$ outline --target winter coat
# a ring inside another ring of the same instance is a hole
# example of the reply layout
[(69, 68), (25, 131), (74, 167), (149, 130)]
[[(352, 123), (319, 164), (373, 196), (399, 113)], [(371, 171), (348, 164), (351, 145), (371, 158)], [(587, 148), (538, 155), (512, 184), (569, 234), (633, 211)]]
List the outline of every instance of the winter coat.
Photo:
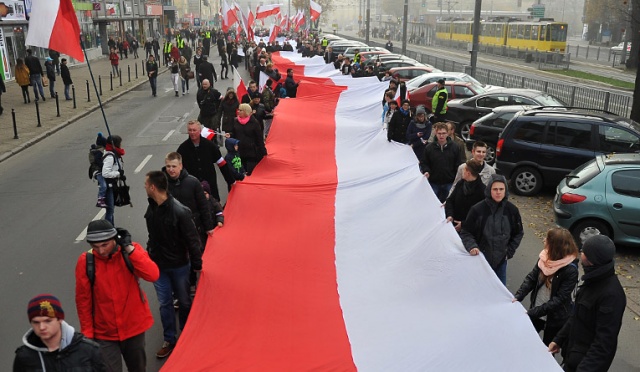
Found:
[(110, 53), (109, 56), (110, 62), (112, 66), (118, 66), (119, 64), (119, 57), (117, 53), (113, 52), (114, 53)]
[(32, 55), (30, 56), (25, 57), (24, 62), (27, 67), (29, 70), (31, 75), (43, 75), (43, 71), (42, 66), (38, 58)]
[(233, 137), (240, 141), (238, 145), (239, 147), (238, 152), (243, 161), (246, 161), (247, 159), (259, 161), (262, 157), (266, 155), (266, 150), (264, 142), (263, 132), (260, 125), (256, 119), (252, 116), (246, 124), (242, 124), (236, 119), (234, 123)]
[(265, 86), (263, 90), (261, 98), (261, 102), (264, 106), (267, 112), (271, 112), (275, 107), (275, 95), (273, 91), (267, 86)]
[(525, 278), (519, 289), (514, 296), (520, 303), (531, 292), (530, 299), (531, 303), (527, 314), (533, 319), (539, 318), (546, 316), (545, 329), (546, 327), (558, 329), (562, 327), (569, 318), (573, 307), (572, 294), (576, 287), (578, 280), (578, 273), (577, 260), (559, 269), (553, 276), (551, 283), (551, 291), (549, 300), (541, 305), (535, 306), (536, 298), (539, 290), (544, 283), (539, 283), (539, 280), (541, 271), (537, 262), (533, 269)]
[(424, 151), (420, 165), (422, 173), (429, 172), (429, 182), (433, 184), (452, 184), (455, 178), (456, 173), (459, 166), (463, 161), (460, 157), (460, 153), (456, 144), (448, 137), (446, 142), (442, 147), (435, 141), (427, 145)]
[(233, 127), (239, 105), (237, 98), (231, 99), (223, 99), (221, 102), (220, 107), (222, 111), (223, 115), (222, 120), (222, 130), (229, 133), (233, 131)]
[(553, 340), (561, 347), (566, 371), (577, 370), (583, 372), (607, 372), (616, 353), (619, 333), (622, 323), (622, 319), (626, 306), (626, 295), (615, 273), (613, 264), (609, 269), (594, 277), (586, 279), (587, 275), (583, 276), (584, 283), (579, 286), (575, 301), (575, 308), (573, 314)]
[(464, 180), (460, 180), (456, 185), (454, 192), (450, 194), (445, 203), (445, 213), (446, 217), (452, 217), (454, 221), (464, 221), (471, 207), (485, 199), (485, 186), (479, 176), (477, 179), (469, 183), (468, 188), (470, 194), (465, 194)]
[(209, 231), (213, 229), (214, 225), (209, 212), (206, 197), (200, 181), (196, 177), (192, 176), (183, 168), (177, 179), (172, 179), (166, 172), (166, 170), (163, 166), (163, 170), (168, 178), (169, 193), (181, 203), (186, 206), (191, 210), (193, 219), (197, 229), (201, 233)]
[(295, 98), (297, 94), (297, 90), (299, 84), (295, 82), (294, 78), (291, 76), (287, 76), (285, 80), (284, 86), (287, 92), (287, 96), (291, 98)]
[[(495, 169), (485, 161), (483, 163), (483, 167), (479, 174), (479, 177), (486, 186), (492, 175), (496, 173)], [(459, 166), (453, 183), (454, 187), (450, 191), (450, 195), (455, 190), (455, 186), (462, 178), (463, 173), (465, 165), (464, 163)]]
[(46, 74), (49, 81), (55, 82), (56, 79), (55, 66), (54, 66), (52, 61), (48, 61), (48, 59), (45, 63)]
[(238, 153), (235, 149), (235, 145), (239, 144), (238, 140), (234, 138), (227, 138), (225, 141), (225, 146), (227, 150), (227, 154), (225, 156), (225, 160), (230, 166), (233, 172), (234, 176), (236, 180), (243, 180), (246, 175), (246, 171), (242, 163), (242, 161)]
[(156, 61), (152, 62), (147, 61), (146, 66), (147, 75), (150, 77), (157, 77), (158, 71), (158, 65)]
[(219, 201), (212, 197), (210, 197), (207, 201), (209, 209), (210, 212), (216, 226), (218, 225), (218, 223), (224, 224), (224, 219), (223, 208)]
[(201, 82), (206, 79), (210, 82), (212, 87), (215, 81), (217, 81), (217, 75), (214, 66), (210, 62), (206, 61), (202, 61), (198, 66), (197, 64), (197, 70), (200, 77)]
[(153, 317), (150, 310), (146, 294), (140, 288), (138, 278), (154, 283), (159, 277), (158, 267), (150, 258), (148, 254), (140, 244), (133, 242), (134, 250), (128, 255), (134, 269), (135, 277), (128, 269), (122, 255), (121, 246), (108, 259), (94, 253), (95, 281), (92, 288), (86, 270), (86, 258), (87, 252), (82, 253), (77, 262), (75, 270), (76, 284), (76, 305), (82, 333), (89, 338), (112, 341), (122, 341), (146, 331), (153, 325)]
[(123, 167), (122, 157), (118, 157), (116, 162), (116, 155), (111, 151), (105, 151), (103, 158), (102, 175), (105, 179), (111, 179), (115, 180), (117, 178), (121, 176), (119, 170), (124, 168)]
[(69, 69), (67, 65), (65, 64), (64, 64), (60, 66), (61, 74), (60, 72), (63, 82), (64, 85), (72, 85), (73, 83), (72, 79), (71, 78)]
[(181, 154), (183, 166), (191, 175), (202, 181), (207, 181), (211, 188), (211, 195), (220, 201), (220, 198), (217, 183), (217, 177), (214, 164), (217, 164), (226, 182), (230, 187), (235, 181), (231, 168), (225, 161), (217, 145), (203, 137), (200, 138), (199, 146), (196, 147), (190, 139), (185, 140), (178, 148), (177, 152)]
[(15, 70), (15, 76), (17, 84), (21, 86), (28, 86), (31, 84), (30, 81), (30, 73), (28, 67), (24, 64), (22, 68), (16, 67)]
[(207, 90), (202, 89), (204, 88), (200, 88), (197, 93), (197, 102), (200, 109), (200, 115), (204, 117), (210, 117), (214, 116), (217, 112), (220, 102), (221, 93), (212, 87)]
[(389, 141), (393, 140), (393, 141), (401, 143), (406, 143), (406, 138), (408, 126), (412, 119), (412, 115), (410, 111), (403, 113), (399, 107), (393, 114), (388, 124), (387, 137)]
[(517, 207), (508, 201), (508, 189), (505, 189), (505, 196), (500, 203), (496, 203), (491, 196), (491, 187), (497, 180), (507, 185), (506, 179), (500, 175), (494, 175), (485, 190), (485, 199), (472, 207), (463, 222), (460, 236), (466, 250), (469, 251), (473, 248), (479, 248), (492, 268), (496, 268), (506, 259), (512, 258), (524, 235), (521, 216)]
[(160, 205), (150, 198), (148, 207), (144, 216), (149, 234), (147, 249), (152, 260), (158, 265), (159, 269), (179, 268), (190, 263), (193, 270), (202, 270), (202, 244), (197, 230), (192, 218), (191, 211), (169, 194), (167, 199)]
[(85, 336), (81, 333), (75, 331), (73, 327), (62, 321), (62, 337), (60, 349), (50, 352), (41, 340), (30, 328), (22, 338), (23, 346), (19, 347), (16, 351), (13, 367), (13, 372), (66, 372), (70, 371), (85, 372), (96, 372), (107, 371), (102, 359), (99, 345)]
[[(406, 140), (411, 147), (419, 160), (422, 156), (427, 143), (423, 143), (423, 140), (428, 141), (431, 135), (432, 129), (432, 123), (428, 120), (425, 119), (425, 123), (420, 123), (413, 119), (409, 124), (406, 133)], [(422, 133), (421, 138), (416, 134)], [(421, 128), (417, 125), (424, 126)]]

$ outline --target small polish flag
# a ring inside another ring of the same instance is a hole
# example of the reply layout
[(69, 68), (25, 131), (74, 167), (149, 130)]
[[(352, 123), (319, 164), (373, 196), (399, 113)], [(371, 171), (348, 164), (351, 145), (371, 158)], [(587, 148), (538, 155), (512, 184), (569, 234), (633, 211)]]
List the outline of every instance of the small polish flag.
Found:
[(244, 95), (248, 93), (248, 92), (244, 83), (242, 79), (237, 70), (238, 69), (233, 68), (234, 80), (234, 86), (238, 100), (241, 101), (241, 100)]
[(80, 29), (76, 15), (71, 0), (32, 0), (31, 12), (27, 37), (25, 43), (27, 45), (36, 46), (55, 50), (61, 53), (66, 54), (81, 62), (85, 60), (80, 43)]
[(322, 8), (321, 5), (312, 0), (310, 0), (310, 17), (312, 21), (317, 20), (320, 16), (322, 12)]
[(259, 86), (258, 84), (259, 92), (263, 93), (262, 92), (268, 79), (270, 79), (270, 77), (268, 75), (261, 71), (259, 77)]
[(267, 5), (259, 6), (257, 9), (255, 20), (263, 19), (269, 16), (278, 14), (280, 11), (281, 4), (270, 4), (272, 5)]
[(215, 131), (207, 127), (203, 126), (201, 132), (201, 136), (211, 141), (214, 139), (215, 135)]

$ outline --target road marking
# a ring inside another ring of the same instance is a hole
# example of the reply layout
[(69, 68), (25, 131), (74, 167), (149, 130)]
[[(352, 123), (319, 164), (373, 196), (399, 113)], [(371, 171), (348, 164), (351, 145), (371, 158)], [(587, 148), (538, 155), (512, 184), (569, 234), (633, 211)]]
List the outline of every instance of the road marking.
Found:
[(170, 136), (175, 132), (175, 128), (174, 130), (169, 131), (167, 135), (161, 140), (163, 141), (167, 141)]
[(139, 173), (142, 169), (152, 157), (153, 155), (149, 154), (151, 155), (147, 155), (140, 164), (134, 171), (134, 175), (135, 174)]
[[(78, 243), (82, 241), (86, 238), (87, 231), (87, 227), (85, 227), (81, 233), (77, 236), (75, 243)], [(101, 219), (106, 213), (106, 209), (102, 208), (92, 220), (93, 221)]]

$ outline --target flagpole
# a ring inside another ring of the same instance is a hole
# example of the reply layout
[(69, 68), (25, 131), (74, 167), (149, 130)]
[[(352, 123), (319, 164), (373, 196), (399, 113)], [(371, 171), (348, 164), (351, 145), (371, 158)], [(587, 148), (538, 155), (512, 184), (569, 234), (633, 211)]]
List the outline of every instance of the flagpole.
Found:
[(110, 128), (108, 124), (106, 116), (101, 100), (98, 88), (90, 65), (90, 61), (87, 54), (84, 43), (81, 35), (80, 40), (80, 44), (83, 51), (92, 82), (93, 84), (99, 105), (109, 137), (111, 137), (111, 133)]

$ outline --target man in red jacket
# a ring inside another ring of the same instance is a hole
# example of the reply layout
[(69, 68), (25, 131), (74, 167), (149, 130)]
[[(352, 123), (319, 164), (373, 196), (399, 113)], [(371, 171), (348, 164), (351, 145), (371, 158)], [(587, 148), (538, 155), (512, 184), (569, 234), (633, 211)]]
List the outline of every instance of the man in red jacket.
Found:
[(91, 247), (89, 251), (80, 255), (76, 267), (76, 305), (82, 333), (88, 338), (93, 339), (100, 345), (101, 353), (109, 371), (122, 371), (122, 357), (129, 371), (146, 371), (145, 332), (153, 325), (153, 318), (149, 308), (147, 297), (139, 285), (138, 278), (154, 283), (159, 277), (159, 269), (140, 245), (131, 241), (131, 236), (127, 230), (115, 227), (105, 219), (89, 222), (86, 238)]

